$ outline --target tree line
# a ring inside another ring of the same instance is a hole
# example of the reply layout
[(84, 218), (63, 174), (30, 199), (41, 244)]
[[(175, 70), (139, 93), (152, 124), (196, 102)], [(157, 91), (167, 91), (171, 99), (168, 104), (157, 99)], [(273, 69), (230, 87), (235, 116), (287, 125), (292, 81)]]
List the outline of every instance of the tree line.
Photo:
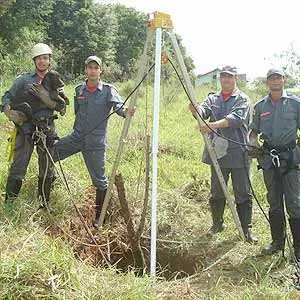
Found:
[[(66, 80), (71, 80), (80, 76), (83, 72), (85, 58), (90, 55), (96, 55), (102, 58), (105, 67), (106, 77), (113, 81), (123, 81), (131, 78), (136, 69), (136, 63), (143, 50), (146, 34), (146, 25), (147, 15), (134, 9), (119, 5), (112, 5), (95, 3), (91, 0), (8, 0), (0, 2), (0, 78), (10, 78), (22, 72), (32, 69), (32, 61), (30, 55), (30, 49), (35, 43), (42, 42), (49, 44), (53, 50), (53, 60), (54, 68), (63, 74)], [(190, 72), (194, 69), (193, 60), (186, 56), (186, 52), (179, 36), (178, 39)]]

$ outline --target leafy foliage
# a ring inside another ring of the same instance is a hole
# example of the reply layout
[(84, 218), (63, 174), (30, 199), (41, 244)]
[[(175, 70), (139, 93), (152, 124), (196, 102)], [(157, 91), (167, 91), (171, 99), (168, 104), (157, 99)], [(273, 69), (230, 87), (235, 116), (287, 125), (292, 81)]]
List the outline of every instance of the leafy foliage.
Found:
[(118, 29), (117, 34), (118, 38), (116, 42), (116, 62), (120, 65), (121, 69), (121, 78), (117, 78), (120, 80), (129, 79), (130, 76), (136, 64), (136, 59), (141, 53), (142, 48), (146, 38), (146, 27), (145, 29), (146, 16), (143, 14), (134, 10), (133, 8), (128, 8), (124, 6), (117, 5), (115, 10), (118, 22)]
[(6, 1), (1, 1), (0, 4), (0, 16), (2, 16), (7, 12), (10, 7), (15, 1), (16, 0), (8, 0)]
[(274, 65), (282, 67), (282, 68), (285, 72), (286, 76), (286, 87), (291, 88), (295, 87), (299, 85), (300, 79), (300, 53), (297, 52), (294, 47), (291, 43), (288, 48), (284, 50), (279, 53), (275, 53), (272, 58), (271, 61)]
[[(102, 58), (105, 68), (106, 80), (123, 81), (130, 79), (136, 70), (136, 63), (142, 51), (146, 37), (146, 28), (145, 23), (147, 16), (143, 13), (121, 5), (112, 5), (95, 3), (91, 0), (27, 0), (12, 0), (1, 2), (0, 25), (1, 29), (0, 38), (0, 57), (1, 77), (10, 78), (21, 72), (27, 71), (33, 67), (29, 52), (30, 48), (37, 42), (43, 42), (49, 44), (53, 49), (55, 64), (55, 68), (68, 79), (78, 78), (83, 72), (85, 58), (90, 55), (96, 55)], [(185, 57), (189, 71), (194, 68), (191, 58)]]

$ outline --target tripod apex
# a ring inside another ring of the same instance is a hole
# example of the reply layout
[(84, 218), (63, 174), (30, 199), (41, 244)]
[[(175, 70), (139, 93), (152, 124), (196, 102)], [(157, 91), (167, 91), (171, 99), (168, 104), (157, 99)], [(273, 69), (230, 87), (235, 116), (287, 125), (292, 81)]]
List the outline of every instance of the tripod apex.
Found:
[(172, 21), (170, 15), (162, 12), (160, 12), (156, 11), (149, 15), (148, 23), (148, 27), (153, 30), (157, 28), (170, 29), (174, 28), (173, 27)]

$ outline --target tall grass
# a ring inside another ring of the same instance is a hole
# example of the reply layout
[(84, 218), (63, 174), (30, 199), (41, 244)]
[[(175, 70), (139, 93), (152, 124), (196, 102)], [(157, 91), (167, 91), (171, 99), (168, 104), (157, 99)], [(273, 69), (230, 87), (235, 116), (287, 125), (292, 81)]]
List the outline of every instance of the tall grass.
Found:
[[(158, 183), (158, 238), (162, 240), (175, 240), (171, 245), (158, 241), (158, 247), (167, 249), (169, 255), (158, 262), (164, 268), (171, 267), (171, 258), (182, 257), (191, 258), (195, 273), (193, 278), (168, 281), (161, 279), (154, 283), (150, 277), (135, 277), (133, 273), (121, 274), (115, 269), (105, 269), (89, 265), (76, 258), (69, 244), (59, 237), (53, 237), (46, 234), (48, 227), (67, 218), (72, 208), (70, 197), (60, 181), (56, 182), (52, 200), (54, 211), (51, 218), (46, 213), (36, 212), (39, 203), (36, 198), (37, 172), (37, 158), (34, 154), (19, 197), (12, 206), (4, 205), (2, 196), (0, 215), (0, 299), (161, 299), (287, 299), (298, 296), (291, 287), (291, 266), (278, 255), (271, 258), (259, 256), (261, 246), (269, 240), (269, 228), (254, 202), (254, 231), (259, 235), (260, 241), (258, 246), (249, 245), (239, 241), (230, 213), (226, 210), (225, 217), (226, 231), (211, 238), (205, 235), (211, 223), (208, 206), (210, 169), (201, 162), (203, 146), (202, 138), (196, 128), (196, 123), (188, 110), (188, 102), (184, 94), (166, 86), (160, 107), (159, 158)], [(136, 114), (132, 122), (126, 146), (119, 169), (122, 173), (126, 184), (127, 197), (136, 220), (142, 208), (144, 181), (145, 139), (146, 130), (151, 131), (152, 88), (140, 90)], [(84, 191), (91, 183), (81, 155), (77, 154), (61, 162), (70, 185), (73, 199), (78, 205), (82, 202)], [(109, 128), (106, 171), (110, 173), (122, 126), (123, 119), (114, 114), (109, 121)], [(8, 133), (5, 129), (6, 120), (0, 115), (0, 161), (0, 183), (3, 192), (8, 168), (4, 154)], [(72, 103), (66, 115), (57, 121), (57, 131), (61, 137), (71, 132), (74, 117)], [(253, 163), (253, 185), (264, 209), (266, 209), (265, 190), (261, 176)], [(201, 101), (209, 90), (200, 90), (196, 93)], [(66, 90), (71, 100), (74, 86), (68, 86)], [(149, 212), (144, 236), (149, 235)], [(121, 93), (128, 91), (128, 86), (119, 86)], [(222, 258), (216, 265), (202, 272), (220, 258)], [(259, 98), (261, 95), (254, 95), (250, 98)]]

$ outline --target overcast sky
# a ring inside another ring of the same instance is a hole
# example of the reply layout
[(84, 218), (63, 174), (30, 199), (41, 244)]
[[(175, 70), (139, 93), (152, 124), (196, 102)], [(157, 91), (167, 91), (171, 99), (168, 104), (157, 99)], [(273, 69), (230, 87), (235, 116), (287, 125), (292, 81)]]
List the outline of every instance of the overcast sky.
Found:
[(273, 0), (206, 0), (187, 0), (183, 1), (169, 0), (98, 0), (102, 3), (119, 3), (147, 13), (158, 11), (170, 14), (173, 22), (175, 31), (182, 37), (188, 53), (193, 58), (197, 73), (204, 73), (219, 66), (230, 64), (237, 66), (240, 72), (246, 72), (250, 77), (259, 76), (264, 76), (270, 66), (270, 59), (274, 54), (289, 48), (291, 43), (296, 51), (300, 54), (300, 0), (287, 0), (283, 1)]

